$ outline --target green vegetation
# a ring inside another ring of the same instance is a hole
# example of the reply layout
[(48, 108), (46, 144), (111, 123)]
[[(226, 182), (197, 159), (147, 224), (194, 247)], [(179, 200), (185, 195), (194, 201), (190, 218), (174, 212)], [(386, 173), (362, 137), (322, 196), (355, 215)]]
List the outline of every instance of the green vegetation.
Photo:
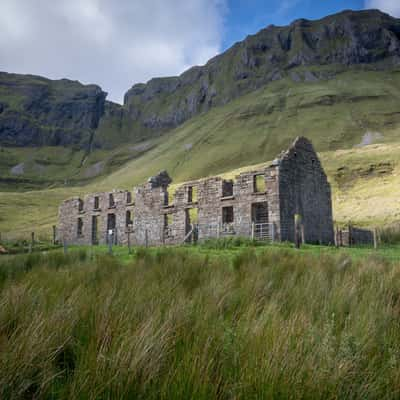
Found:
[[(161, 170), (166, 168), (176, 183), (220, 173), (231, 178), (242, 168), (271, 160), (298, 135), (305, 135), (311, 139), (319, 153), (333, 188), (334, 219), (342, 224), (352, 220), (355, 224), (380, 226), (400, 220), (400, 158), (398, 101), (400, 97), (400, 72), (349, 71), (338, 75), (335, 79), (315, 82), (294, 82), (289, 79), (274, 82), (256, 91), (192, 119), (176, 129), (158, 138), (137, 144), (128, 144), (113, 150), (96, 150), (83, 160), (83, 153), (60, 147), (28, 148), (2, 148), (0, 154), (0, 169), (4, 191), (0, 193), (0, 232), (15, 236), (28, 234), (33, 229), (39, 233), (51, 233), (51, 225), (56, 223), (58, 206), (63, 199), (97, 190), (109, 190), (115, 188), (131, 188)], [(24, 174), (15, 176), (10, 173), (11, 167), (24, 162)], [(368, 146), (357, 146), (368, 138), (368, 143), (378, 142)], [(31, 189), (49, 185), (45, 190)]]
[(399, 398), (400, 348), (400, 328), (398, 319), (400, 286), (399, 265), (377, 256), (359, 259), (347, 256), (342, 252), (327, 254), (300, 253), (281, 248), (243, 247), (218, 251), (199, 248), (137, 249), (135, 255), (121, 263), (117, 258), (101, 255), (93, 257), (84, 249), (72, 251), (65, 257), (60, 251), (0, 258), (0, 398), (5, 399), (35, 398), (96, 399), (100, 398), (159, 399), (296, 398), (319, 399), (333, 398), (392, 399)]
[[(112, 150), (96, 150), (87, 157), (81, 166), (83, 153), (71, 159), (67, 149), (46, 147), (37, 157), (38, 149), (5, 149), (12, 154), (14, 165), (26, 162), (25, 172), (19, 178), (28, 178), (38, 187), (48, 186), (52, 180), (60, 186), (60, 180), (66, 179), (70, 184), (86, 183), (88, 179), (104, 176), (119, 169), (117, 176), (124, 185), (140, 182), (161, 169), (168, 169), (177, 181), (192, 179), (227, 171), (243, 166), (271, 160), (298, 135), (304, 135), (310, 138), (319, 152), (331, 150), (350, 148), (362, 142), (363, 137), (367, 132), (378, 133), (372, 140), (389, 143), (398, 142), (400, 118), (397, 110), (400, 96), (400, 73), (396, 71), (375, 72), (371, 71), (352, 70), (338, 74), (334, 79), (312, 82), (295, 82), (287, 78), (269, 84), (260, 89), (191, 119), (181, 126), (159, 137), (144, 143), (134, 143), (139, 139), (126, 137), (126, 143), (120, 143)], [(2, 178), (11, 177), (10, 161), (0, 161), (0, 170)], [(46, 165), (37, 166), (37, 159), (49, 159)], [(58, 161), (51, 155), (61, 150), (61, 157)], [(113, 126), (109, 126), (106, 137), (112, 137)], [(92, 166), (100, 162), (104, 163), (97, 170)], [(67, 163), (59, 165), (63, 158)], [(25, 187), (22, 181), (18, 189)]]

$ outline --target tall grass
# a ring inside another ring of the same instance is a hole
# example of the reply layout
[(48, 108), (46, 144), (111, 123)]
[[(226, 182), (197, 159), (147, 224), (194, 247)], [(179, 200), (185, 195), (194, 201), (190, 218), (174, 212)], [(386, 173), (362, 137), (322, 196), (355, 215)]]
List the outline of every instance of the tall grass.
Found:
[[(343, 256), (300, 255), (283, 250), (269, 249), (256, 253), (252, 248), (243, 248), (232, 259), (204, 255), (182, 249), (139, 250), (132, 265), (122, 265), (114, 258), (107, 256), (91, 258), (85, 254), (41, 256), (35, 255), (7, 259), (0, 291), (0, 399), (39, 398), (90, 399), (248, 399), (257, 398), (356, 399), (399, 398), (400, 391), (400, 266), (377, 258), (355, 261)], [(16, 266), (18, 273), (8, 272)]]
[(397, 222), (385, 227), (385, 228), (381, 229), (379, 232), (380, 239), (383, 244), (391, 245), (398, 244), (400, 243), (400, 224)]

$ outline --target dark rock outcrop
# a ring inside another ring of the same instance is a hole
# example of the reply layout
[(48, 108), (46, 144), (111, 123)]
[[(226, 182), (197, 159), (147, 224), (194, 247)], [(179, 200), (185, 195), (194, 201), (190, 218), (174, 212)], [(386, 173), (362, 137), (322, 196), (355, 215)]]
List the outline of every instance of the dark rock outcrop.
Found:
[(296, 82), (311, 82), (333, 78), (339, 73), (350, 68), (389, 70), (400, 66), (400, 20), (376, 10), (346, 11), (315, 21), (300, 19), (285, 27), (270, 26), (236, 44), (222, 54), (211, 59), (206, 65), (193, 67), (177, 77), (155, 78), (146, 83), (135, 84), (125, 95), (123, 106), (105, 101), (106, 95), (97, 85), (86, 85), (64, 79), (55, 81), (35, 76), (0, 73), (0, 145), (19, 146), (62, 145), (83, 148), (112, 148), (127, 142), (139, 142), (160, 135), (165, 131), (176, 127), (197, 114), (208, 111), (212, 107), (225, 104), (234, 99), (277, 80), (288, 78)]
[(150, 184), (152, 188), (162, 187), (166, 188), (172, 181), (167, 171), (164, 170), (159, 172), (156, 176), (153, 176), (148, 179), (148, 183)]
[(208, 110), (214, 106), (224, 104), (235, 98), (276, 80), (289, 76), (295, 81), (313, 81), (331, 78), (348, 67), (379, 68), (392, 68), (400, 64), (400, 20), (376, 10), (346, 11), (315, 21), (300, 19), (285, 27), (270, 26), (236, 44), (224, 53), (212, 59), (205, 66), (192, 68), (177, 77), (151, 79), (147, 84), (136, 84), (125, 94), (124, 109), (145, 128), (158, 131), (173, 128), (195, 115)]
[(97, 85), (83, 85), (78, 82), (71, 81), (63, 79), (55, 81), (35, 76), (0, 73), (0, 94), (4, 101), (0, 105), (0, 144), (18, 146), (59, 145), (79, 145), (83, 147), (89, 146), (94, 130), (98, 127), (99, 121), (104, 112), (106, 94)]

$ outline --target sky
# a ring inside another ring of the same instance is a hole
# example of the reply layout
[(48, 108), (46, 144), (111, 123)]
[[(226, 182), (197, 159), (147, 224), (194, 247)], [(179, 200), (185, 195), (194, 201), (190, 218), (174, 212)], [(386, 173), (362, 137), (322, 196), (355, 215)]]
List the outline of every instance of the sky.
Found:
[(0, 0), (0, 71), (41, 75), (53, 79), (67, 78), (87, 84), (92, 83), (98, 84), (109, 94), (108, 99), (122, 104), (124, 93), (135, 83), (147, 81), (153, 77), (177, 75), (193, 65), (200, 65), (238, 41), (270, 24), (285, 25), (298, 18), (316, 19), (346, 9), (377, 8), (400, 18), (400, 0), (157, 0)]

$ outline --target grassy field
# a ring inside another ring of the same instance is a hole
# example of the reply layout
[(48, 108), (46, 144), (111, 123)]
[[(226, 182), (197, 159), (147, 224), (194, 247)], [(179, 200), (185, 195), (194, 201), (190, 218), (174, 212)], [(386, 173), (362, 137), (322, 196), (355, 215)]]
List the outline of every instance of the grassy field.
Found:
[(215, 242), (203, 247), (189, 248), (139, 249), (130, 258), (123, 252), (114, 257), (101, 254), (94, 256), (84, 248), (71, 250), (67, 256), (58, 251), (0, 258), (0, 399), (38, 398), (93, 399), (258, 399), (262, 398), (285, 399), (360, 399), (397, 399), (400, 394), (400, 329), (398, 316), (400, 308), (400, 264), (378, 255), (366, 255), (361, 248), (352, 253), (307, 247), (300, 253), (286, 247), (258, 247), (222, 248)]

